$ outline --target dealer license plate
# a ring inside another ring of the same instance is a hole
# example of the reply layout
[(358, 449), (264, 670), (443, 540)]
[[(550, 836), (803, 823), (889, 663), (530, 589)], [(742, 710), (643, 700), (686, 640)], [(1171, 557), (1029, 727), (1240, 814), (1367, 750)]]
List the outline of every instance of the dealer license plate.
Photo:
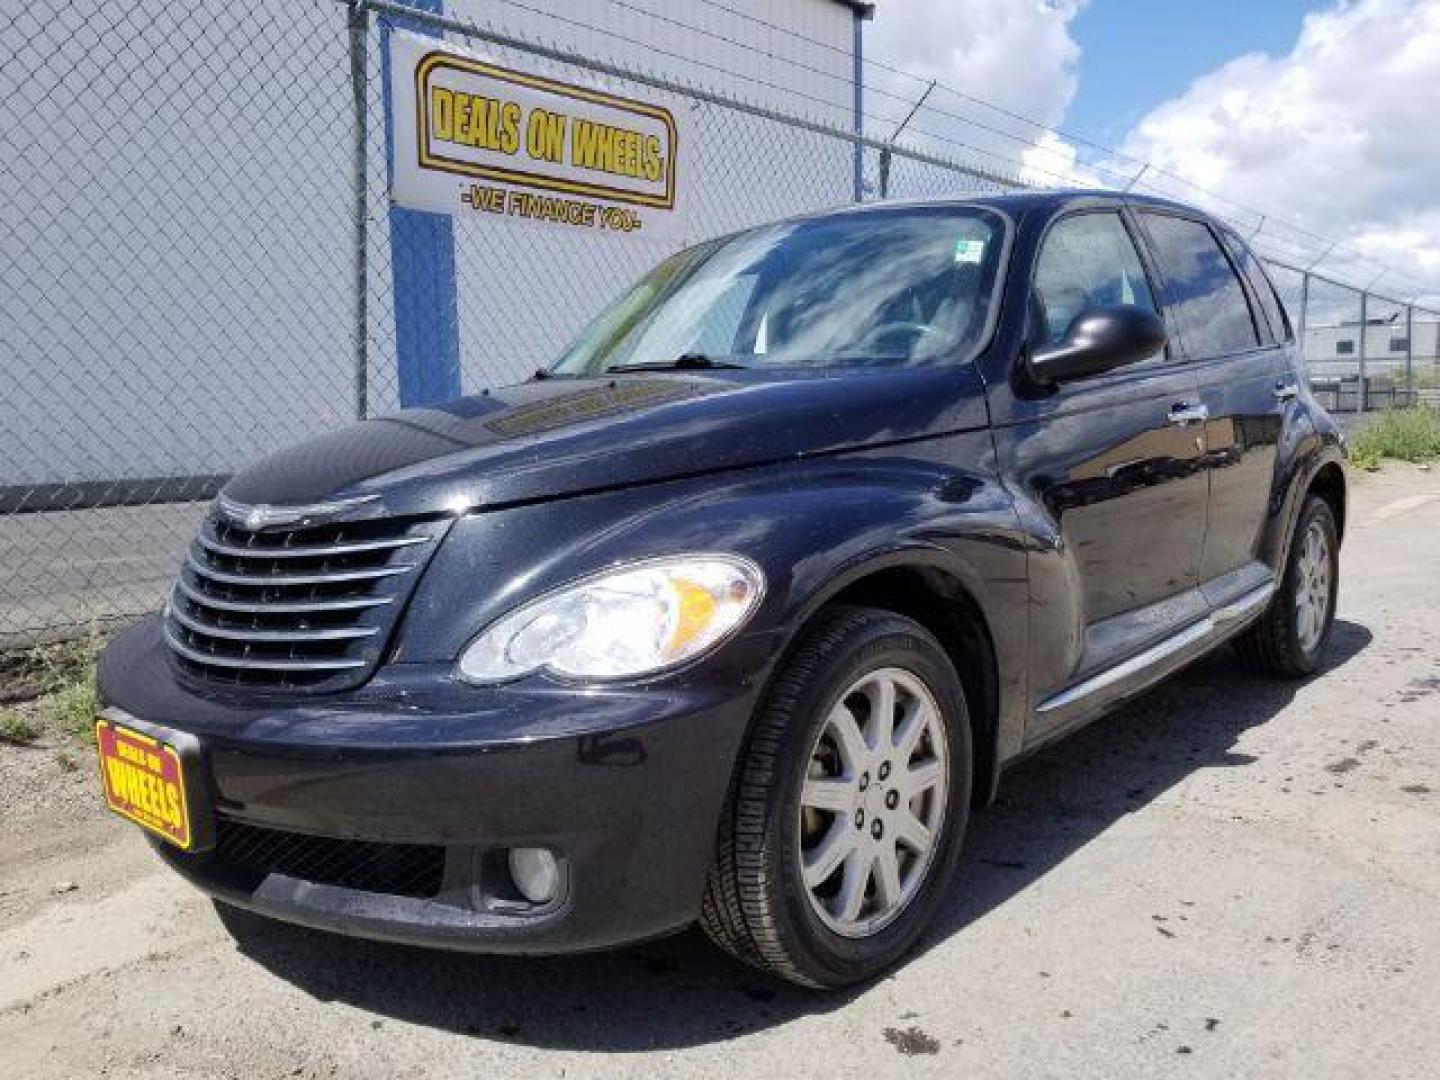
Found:
[(96, 721), (96, 737), (106, 802), (111, 810), (186, 851), (192, 847), (192, 830), (181, 756), (177, 749), (165, 742), (104, 719)]

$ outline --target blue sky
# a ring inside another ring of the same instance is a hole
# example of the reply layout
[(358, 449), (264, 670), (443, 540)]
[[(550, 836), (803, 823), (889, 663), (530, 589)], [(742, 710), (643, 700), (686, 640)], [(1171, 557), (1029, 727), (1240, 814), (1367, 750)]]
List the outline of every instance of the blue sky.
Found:
[(1295, 44), (1305, 12), (1334, 5), (1302, 0), (1092, 0), (1071, 22), (1070, 33), (1081, 49), (1078, 88), (1061, 125), (1076, 135), (1116, 145), (1145, 113), (1166, 99), (1181, 95), (1194, 79), (1246, 52), (1287, 53)]
[[(881, 0), (867, 34), (866, 55), (958, 92), (958, 98), (939, 91), (923, 125), (951, 143), (1001, 162), (1037, 185), (1115, 184), (1133, 179), (1129, 159), (1147, 162), (1167, 193), (1183, 199), (1219, 199), (1231, 214), (1244, 209), (1245, 229), (1266, 220), (1264, 240), (1282, 257), (1309, 261), (1323, 255), (1323, 272), (1368, 283), (1385, 269), (1388, 288), (1440, 299), (1440, 125), (1433, 120), (1440, 84), (1440, 0)], [(1013, 117), (1017, 115), (1117, 149), (1125, 159), (1108, 159)], [(924, 83), (896, 77), (891, 84), (911, 95)], [(1000, 107), (987, 113), (975, 99)]]

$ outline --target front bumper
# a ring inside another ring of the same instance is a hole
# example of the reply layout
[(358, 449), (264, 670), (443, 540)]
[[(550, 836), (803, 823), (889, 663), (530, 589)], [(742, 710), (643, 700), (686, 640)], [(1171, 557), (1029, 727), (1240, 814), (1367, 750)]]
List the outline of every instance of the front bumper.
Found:
[[(194, 735), (201, 743), (199, 811), (245, 844), (190, 854), (155, 841), (166, 861), (202, 889), (233, 904), (288, 921), (359, 936), (477, 951), (564, 952), (599, 948), (662, 934), (691, 922), (697, 913), (732, 768), (752, 708), (753, 688), (686, 678), (684, 685), (587, 690), (561, 687), (539, 678), (508, 687), (476, 688), (459, 684), (435, 665), (392, 664), (355, 692), (266, 701), (188, 687), (172, 668), (157, 621), (150, 618), (118, 637), (102, 655), (99, 673), (101, 699), (115, 720)], [(563, 887), (552, 903), (531, 906), (504, 887), (504, 852), (516, 846), (546, 847), (560, 855)], [(397, 870), (439, 858), (440, 866), (416, 872), (424, 887), (381, 891)], [(336, 866), (372, 857), (376, 887)], [(289, 851), (268, 873), (259, 854)]]

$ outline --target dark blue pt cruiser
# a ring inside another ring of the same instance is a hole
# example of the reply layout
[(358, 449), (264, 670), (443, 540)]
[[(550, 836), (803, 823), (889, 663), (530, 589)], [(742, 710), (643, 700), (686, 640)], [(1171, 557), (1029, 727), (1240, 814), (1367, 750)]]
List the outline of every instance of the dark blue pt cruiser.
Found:
[(870, 978), (906, 954), (952, 889), (970, 810), (993, 799), (1004, 768), (1228, 641), (1243, 664), (1292, 679), (1318, 670), (1331, 637), (1346, 500), (1342, 436), (1309, 394), (1288, 316), (1256, 258), (1227, 226), (1181, 204), (1091, 191), (849, 208), (755, 228), (674, 254), (603, 312), (554, 366), (521, 385), (360, 423), (277, 454), (232, 478), (194, 539), (165, 610), (115, 638), (100, 661), (102, 773), (110, 805), (149, 830), (163, 859), (218, 900), (317, 929), (455, 949), (533, 953), (586, 950), (665, 934), (696, 922), (734, 956), (802, 985), (832, 987)]

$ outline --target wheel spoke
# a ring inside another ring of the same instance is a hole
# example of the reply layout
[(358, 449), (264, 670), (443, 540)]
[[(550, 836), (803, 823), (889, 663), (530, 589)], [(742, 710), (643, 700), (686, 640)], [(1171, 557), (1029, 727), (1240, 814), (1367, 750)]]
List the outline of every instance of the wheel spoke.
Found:
[(888, 842), (881, 845), (875, 856), (875, 877), (877, 897), (882, 909), (888, 909), (900, 903), (902, 892), (898, 856), (894, 844)]
[(854, 715), (842, 701), (831, 713), (828, 719), (828, 724), (834, 734), (849, 772), (858, 773), (869, 758), (869, 750)]
[(868, 727), (868, 743), (873, 752), (886, 753), (891, 749), (893, 743), (894, 727), (894, 716), (896, 704), (896, 685), (889, 677), (879, 676), (871, 684), (871, 691), (869, 695), (872, 711)]
[(852, 780), (813, 778), (806, 780), (803, 786), (801, 796), (801, 805), (815, 809), (843, 814), (854, 808), (855, 787)]
[(829, 832), (809, 855), (804, 857), (803, 880), (808, 888), (814, 889), (829, 879), (840, 865), (855, 849), (855, 835), (848, 822), (838, 820), (833, 823)]
[(897, 841), (903, 843), (918, 855), (922, 855), (929, 850), (933, 843), (933, 832), (906, 807), (902, 807), (894, 822), (895, 836)]
[(845, 860), (841, 885), (837, 898), (836, 917), (845, 923), (855, 922), (863, 905), (873, 863), (873, 853), (854, 846)]
[(904, 709), (901, 723), (895, 734), (896, 758), (899, 763), (906, 763), (913, 756), (916, 747), (927, 726), (928, 714), (922, 703), (914, 700)]
[(943, 776), (943, 769), (940, 762), (932, 759), (910, 767), (906, 770), (903, 790), (909, 797), (920, 794), (937, 785)]

